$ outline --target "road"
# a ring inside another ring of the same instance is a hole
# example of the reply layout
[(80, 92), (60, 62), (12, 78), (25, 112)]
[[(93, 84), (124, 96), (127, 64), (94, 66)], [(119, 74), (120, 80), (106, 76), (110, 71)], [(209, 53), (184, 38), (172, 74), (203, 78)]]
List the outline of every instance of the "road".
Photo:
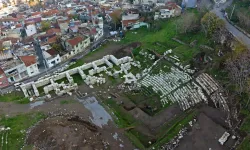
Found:
[(225, 21), (225, 23), (227, 30), (233, 34), (235, 38), (236, 38), (249, 49), (250, 49), (250, 38), (248, 37), (243, 33), (236, 28), (228, 22), (221, 11), (221, 10), (226, 8), (232, 4), (233, 0), (228, 0), (227, 2), (218, 7), (214, 6), (214, 8), (210, 11), (214, 13), (223, 20)]
[[(44, 68), (44, 70), (40, 70), (40, 73), (38, 75), (31, 77), (28, 78), (21, 81), (19, 82), (26, 83), (37, 80), (41, 77), (45, 76), (47, 74), (51, 74), (59, 69), (60, 69), (66, 65), (68, 65), (72, 59), (78, 59), (82, 58), (90, 52), (101, 44), (106, 38), (109, 34), (109, 31), (108, 26), (104, 25), (104, 34), (102, 38), (101, 38), (84, 51), (75, 56), (68, 60), (59, 64), (54, 67), (47, 69), (47, 72)], [(10, 85), (1, 89), (1, 93), (3, 94), (8, 92), (11, 91), (15, 90), (15, 88), (13, 84), (11, 85)]]

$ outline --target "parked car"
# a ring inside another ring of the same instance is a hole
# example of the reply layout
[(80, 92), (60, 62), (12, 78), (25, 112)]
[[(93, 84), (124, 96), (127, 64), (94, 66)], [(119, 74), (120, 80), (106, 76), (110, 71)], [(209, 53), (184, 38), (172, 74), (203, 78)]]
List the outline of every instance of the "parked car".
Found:
[(16, 88), (18, 88), (24, 83), (20, 83), (18, 82), (14, 84), (15, 89)]

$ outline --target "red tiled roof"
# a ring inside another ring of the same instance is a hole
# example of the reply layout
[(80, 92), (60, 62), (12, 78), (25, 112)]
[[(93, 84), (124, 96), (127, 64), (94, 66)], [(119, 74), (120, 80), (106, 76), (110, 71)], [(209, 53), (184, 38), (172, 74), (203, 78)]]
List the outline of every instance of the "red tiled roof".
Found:
[(133, 24), (139, 21), (139, 19), (135, 19), (137, 20), (122, 20), (123, 26), (126, 27), (130, 25), (131, 24)]
[(76, 25), (80, 25), (82, 23), (79, 21), (74, 21), (75, 26)]
[(72, 46), (74, 46), (81, 42), (82, 40), (83, 42), (83, 38), (79, 36), (76, 37), (72, 39), (69, 39), (67, 42)]
[(45, 12), (43, 12), (43, 16), (50, 16), (61, 13), (58, 11), (60, 10), (54, 9), (50, 10)]
[(48, 53), (52, 56), (54, 56), (58, 54), (58, 52), (56, 50), (52, 49), (45, 51)]
[(32, 12), (31, 14), (32, 16), (41, 15), (41, 12)]
[(35, 22), (33, 21), (28, 21), (30, 22), (25, 22), (26, 27), (27, 26), (30, 25), (35, 25)]
[(61, 30), (56, 28), (52, 28), (46, 31), (48, 32), (45, 33), (50, 34), (57, 33), (61, 33)]
[(3, 69), (1, 67), (0, 69), (0, 75), (2, 75), (2, 77), (0, 79), (0, 87), (5, 87), (9, 85), (8, 79), (4, 73)]
[(4, 72), (2, 68), (0, 68), (0, 74), (1, 76)]
[(91, 30), (91, 34), (96, 34), (97, 32), (96, 28), (92, 28)]
[(48, 41), (49, 44), (57, 42), (57, 36), (56, 36), (49, 38)]
[(20, 20), (18, 18), (14, 18), (10, 17), (12, 18), (2, 18), (1, 17), (0, 22), (6, 21), (10, 21), (17, 22)]
[(36, 63), (36, 56), (20, 56), (19, 58), (23, 61), (26, 67), (30, 66), (31, 65)]
[(5, 37), (7, 38), (3, 38), (0, 40), (4, 42), (5, 41), (11, 41), (13, 43), (17, 43), (17, 41), (21, 39), (18, 38), (10, 37)]
[(118, 19), (116, 18), (121, 18), (122, 10), (118, 9), (116, 10), (115, 10), (111, 13), (109, 13), (109, 16), (114, 20)]
[(22, 27), (22, 24), (16, 24), (16, 28), (18, 28)]
[(22, 41), (22, 43), (27, 43), (34, 42), (34, 37), (32, 36), (28, 36), (30, 37), (25, 37)]
[(69, 18), (68, 20), (58, 20), (60, 19), (57, 20), (58, 24), (65, 23), (69, 23), (70, 22)]
[(166, 4), (166, 8), (170, 10), (178, 8), (178, 5), (176, 3), (172, 2), (167, 2)]

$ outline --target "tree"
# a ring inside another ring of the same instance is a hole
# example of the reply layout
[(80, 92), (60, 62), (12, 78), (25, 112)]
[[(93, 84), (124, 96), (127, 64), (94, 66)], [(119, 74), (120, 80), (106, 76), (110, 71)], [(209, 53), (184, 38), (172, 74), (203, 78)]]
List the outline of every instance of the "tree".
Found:
[(240, 9), (236, 12), (236, 15), (240, 25), (245, 28), (249, 28), (250, 26), (249, 14), (249, 10), (243, 9), (244, 8)]
[(45, 21), (42, 21), (41, 23), (41, 27), (42, 31), (46, 32), (49, 28), (50, 29), (51, 26), (49, 22)]
[(52, 46), (53, 49), (59, 52), (62, 51), (63, 48), (62, 47), (60, 43), (56, 44), (55, 42)]
[(232, 82), (236, 87), (238, 93), (241, 94), (244, 92), (249, 91), (248, 88), (248, 84), (250, 73), (250, 52), (248, 51), (247, 51), (240, 54), (236, 57), (235, 56), (228, 59), (227, 58), (226, 65), (226, 69), (228, 70), (229, 76), (231, 80), (231, 84)]
[(117, 25), (120, 25), (121, 23), (121, 12), (123, 11), (119, 10), (115, 10), (115, 11), (109, 14), (112, 19), (112, 24), (114, 24), (115, 28), (116, 31)]
[(207, 13), (203, 16), (201, 20), (201, 24), (203, 29), (206, 34), (206, 36), (211, 36), (218, 30), (223, 29), (225, 28), (225, 24), (223, 20), (217, 17), (216, 14), (209, 12)]
[(197, 25), (198, 19), (195, 15), (194, 13), (187, 13), (183, 14), (179, 19), (177, 19), (175, 23), (176, 27), (176, 32), (177, 34), (179, 30), (179, 33), (187, 33), (189, 31), (193, 30), (196, 25)]

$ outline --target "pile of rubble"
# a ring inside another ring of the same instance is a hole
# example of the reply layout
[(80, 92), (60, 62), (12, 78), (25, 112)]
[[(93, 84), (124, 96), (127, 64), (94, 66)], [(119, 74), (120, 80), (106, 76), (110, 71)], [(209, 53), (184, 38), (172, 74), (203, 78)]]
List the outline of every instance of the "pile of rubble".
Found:
[[(171, 103), (178, 103), (182, 110), (186, 110), (193, 106), (194, 106), (198, 103), (203, 102), (208, 103), (208, 97), (206, 97), (206, 93), (212, 99), (215, 104), (220, 104), (224, 109), (228, 111), (228, 106), (226, 102), (226, 99), (221, 92), (218, 91), (221, 89), (218, 85), (208, 74), (204, 73), (200, 74), (194, 81), (190, 74), (194, 74), (194, 70), (189, 69), (190, 65), (183, 66), (179, 61), (178, 57), (172, 55), (172, 50), (167, 50), (164, 54), (164, 56), (169, 58), (174, 65), (170, 67), (170, 72), (165, 72), (161, 70), (158, 74), (150, 74), (151, 69), (155, 66), (160, 59), (154, 62), (152, 66), (143, 70), (141, 74), (143, 79), (137, 84), (140, 86), (153, 87), (154, 92), (159, 93), (160, 90), (161, 96), (160, 94), (162, 104), (165, 105)], [(142, 52), (139, 54), (148, 55)], [(203, 89), (205, 92), (204, 94)]]

